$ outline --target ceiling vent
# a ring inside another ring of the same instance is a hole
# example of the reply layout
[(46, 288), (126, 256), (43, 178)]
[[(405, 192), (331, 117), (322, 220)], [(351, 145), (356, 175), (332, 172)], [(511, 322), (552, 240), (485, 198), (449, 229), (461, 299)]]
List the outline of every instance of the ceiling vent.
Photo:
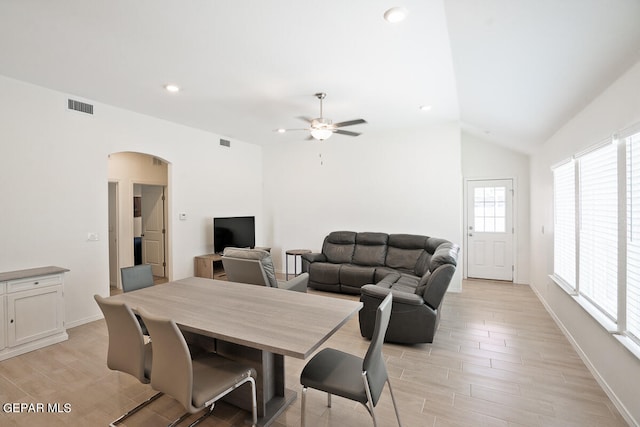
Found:
[(68, 99), (68, 109), (84, 113), (93, 115), (93, 105), (79, 101), (71, 99)]
[(226, 147), (230, 147), (230, 142), (229, 140), (221, 139), (220, 140), (220, 145)]

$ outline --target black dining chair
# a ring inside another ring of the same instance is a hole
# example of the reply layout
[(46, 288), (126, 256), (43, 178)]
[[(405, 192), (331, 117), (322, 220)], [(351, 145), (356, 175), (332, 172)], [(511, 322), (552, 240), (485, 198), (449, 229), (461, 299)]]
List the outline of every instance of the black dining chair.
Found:
[(300, 382), (303, 387), (301, 401), (301, 423), (302, 427), (306, 426), (306, 399), (307, 389), (311, 388), (326, 392), (328, 396), (327, 406), (331, 408), (331, 395), (337, 395), (360, 403), (367, 409), (373, 420), (374, 426), (379, 426), (374, 409), (380, 398), (385, 382), (389, 388), (399, 426), (401, 426), (400, 417), (382, 353), (382, 348), (391, 313), (392, 301), (392, 296), (390, 292), (377, 309), (375, 327), (370, 345), (364, 359), (332, 348), (326, 348), (317, 353), (305, 366), (300, 377)]

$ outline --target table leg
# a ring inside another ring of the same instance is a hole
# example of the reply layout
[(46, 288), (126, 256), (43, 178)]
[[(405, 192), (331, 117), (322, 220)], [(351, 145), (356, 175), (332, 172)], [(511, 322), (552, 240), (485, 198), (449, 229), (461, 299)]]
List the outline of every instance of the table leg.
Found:
[[(228, 358), (250, 365), (257, 371), (256, 387), (258, 407), (258, 426), (269, 426), (296, 398), (296, 392), (285, 388), (284, 356), (219, 340), (217, 346), (217, 353)], [(251, 412), (251, 402), (250, 387), (241, 387), (228, 395), (223, 400)]]

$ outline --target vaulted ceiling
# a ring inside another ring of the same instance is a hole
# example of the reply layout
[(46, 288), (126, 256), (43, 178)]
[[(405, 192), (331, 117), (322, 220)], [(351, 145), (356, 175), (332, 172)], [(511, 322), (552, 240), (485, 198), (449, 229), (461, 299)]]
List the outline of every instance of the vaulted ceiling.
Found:
[[(325, 91), (324, 115), (337, 122), (361, 117), (369, 123), (348, 128), (369, 135), (401, 129), (418, 129), (441, 122), (459, 122), (465, 131), (523, 152), (530, 152), (640, 58), (640, 0), (409, 0), (398, 3), (376, 0), (326, 1), (190, 0), (0, 0), (0, 74), (63, 92), (88, 101), (104, 103), (213, 132), (223, 136), (266, 145), (305, 139), (305, 132), (276, 133), (274, 129), (305, 127), (299, 116), (319, 117), (319, 102), (312, 94)], [(403, 6), (410, 12), (404, 21), (393, 25), (383, 20), (383, 12), (392, 6)], [(183, 88), (178, 94), (167, 93), (163, 87), (170, 82)], [(422, 105), (432, 106), (430, 112), (418, 109)]]

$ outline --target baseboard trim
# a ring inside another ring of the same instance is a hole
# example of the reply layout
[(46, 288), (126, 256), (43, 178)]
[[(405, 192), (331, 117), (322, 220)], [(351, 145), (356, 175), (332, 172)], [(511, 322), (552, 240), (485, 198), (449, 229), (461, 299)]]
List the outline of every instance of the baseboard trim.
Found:
[(68, 329), (83, 325), (103, 318), (103, 316), (99, 314), (70, 322), (65, 322), (65, 326), (67, 330)]
[(593, 364), (569, 331), (565, 326), (546, 301), (534, 286), (530, 286), (537, 298), (543, 305), (545, 309), (560, 329), (583, 362), (587, 368), (618, 410), (627, 423), (631, 426), (639, 427), (638, 423), (617, 396), (615, 392), (611, 389), (605, 379), (600, 374)]

